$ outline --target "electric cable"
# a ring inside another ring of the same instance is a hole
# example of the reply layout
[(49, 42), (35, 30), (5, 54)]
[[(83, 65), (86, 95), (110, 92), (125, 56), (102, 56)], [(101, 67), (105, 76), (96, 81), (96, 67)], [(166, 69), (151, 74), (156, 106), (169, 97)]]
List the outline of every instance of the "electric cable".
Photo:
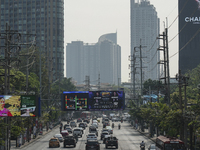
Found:
[(200, 31), (200, 27), (198, 30), (188, 42), (177, 52), (168, 58), (172, 58), (173, 57), (187, 46), (194, 38)]
[(169, 29), (174, 23), (182, 12), (187, 4), (189, 0), (187, 0), (184, 5), (182, 9), (181, 10), (178, 15), (170, 25), (168, 28)]

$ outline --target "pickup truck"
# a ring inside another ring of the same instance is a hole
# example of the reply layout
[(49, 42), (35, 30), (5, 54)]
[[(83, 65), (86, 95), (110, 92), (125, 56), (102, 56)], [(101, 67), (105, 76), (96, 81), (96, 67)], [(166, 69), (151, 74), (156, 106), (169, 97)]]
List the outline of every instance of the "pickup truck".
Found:
[(109, 137), (106, 139), (105, 146), (107, 150), (108, 146), (115, 146), (117, 150), (118, 148), (118, 139), (116, 137), (110, 136), (112, 137)]

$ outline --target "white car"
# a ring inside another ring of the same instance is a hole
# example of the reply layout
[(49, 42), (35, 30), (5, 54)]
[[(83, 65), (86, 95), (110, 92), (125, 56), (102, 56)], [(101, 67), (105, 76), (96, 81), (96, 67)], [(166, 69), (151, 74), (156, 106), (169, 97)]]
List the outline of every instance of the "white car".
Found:
[(106, 126), (106, 130), (107, 128), (110, 134), (113, 134), (113, 130), (111, 126)]
[(92, 126), (96, 127), (97, 129), (98, 127), (98, 123), (93, 123)]
[(57, 137), (59, 141), (62, 142), (63, 142), (63, 138), (61, 134), (55, 134), (54, 136), (56, 139)]
[(98, 121), (97, 120), (93, 120), (92, 123), (98, 123)]
[(97, 137), (95, 133), (89, 133), (87, 136), (87, 140), (97, 140)]
[(82, 137), (82, 133), (83, 135), (82, 130), (83, 129), (77, 128), (76, 127), (73, 131), (73, 135), (75, 136), (79, 136)]

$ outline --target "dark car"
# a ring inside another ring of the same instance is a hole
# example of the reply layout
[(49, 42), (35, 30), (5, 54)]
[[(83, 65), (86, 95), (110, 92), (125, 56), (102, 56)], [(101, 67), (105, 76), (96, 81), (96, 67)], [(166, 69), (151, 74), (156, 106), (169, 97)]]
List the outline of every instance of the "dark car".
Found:
[(73, 121), (71, 121), (70, 124), (71, 127), (77, 127), (76, 123)]
[(117, 150), (118, 148), (118, 139), (115, 137), (108, 137), (105, 143), (105, 146), (107, 150), (108, 146), (112, 146), (111, 147), (115, 146)]
[(89, 131), (89, 133), (95, 133), (97, 137), (98, 135), (98, 131), (94, 126), (90, 126)]
[(67, 130), (69, 134), (73, 134), (71, 133), (73, 132), (71, 127), (66, 127), (65, 130)]
[(64, 127), (64, 131), (65, 129), (65, 128), (70, 127), (71, 127), (70, 124), (65, 124)]
[(89, 123), (90, 121), (88, 119), (84, 119), (83, 122)]
[(80, 117), (78, 120), (77, 118), (77, 123), (80, 122), (82, 122), (82, 119)]
[(85, 123), (79, 123), (79, 127), (83, 128), (84, 130), (86, 128)]
[(88, 140), (87, 143), (84, 144), (86, 144), (85, 149), (86, 150), (100, 150), (100, 144), (102, 144), (97, 141), (99, 140)]
[(69, 146), (73, 145), (73, 147), (76, 147), (76, 140), (74, 136), (67, 136), (64, 138), (63, 145), (64, 149), (65, 148), (67, 144)]

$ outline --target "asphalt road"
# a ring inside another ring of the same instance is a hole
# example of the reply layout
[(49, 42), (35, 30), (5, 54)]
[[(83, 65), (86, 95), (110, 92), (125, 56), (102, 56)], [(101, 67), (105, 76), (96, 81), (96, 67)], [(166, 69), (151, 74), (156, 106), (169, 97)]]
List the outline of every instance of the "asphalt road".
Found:
[[(132, 128), (128, 122), (121, 123), (121, 129), (119, 130), (117, 125), (119, 124), (116, 121), (115, 124), (115, 128), (113, 129), (113, 133), (118, 139), (118, 149), (121, 150), (140, 150), (140, 145), (141, 141), (145, 141), (146, 146), (146, 150), (148, 146), (153, 143), (151, 140), (146, 137), (142, 135), (137, 131)], [(26, 146), (27, 147), (22, 148), (22, 150), (46, 150), (53, 149), (51, 148), (49, 148), (49, 139), (59, 132), (59, 128), (55, 128), (57, 129), (53, 129), (52, 131), (45, 135), (41, 138)], [(64, 148), (62, 143), (59, 145), (61, 145), (59, 148), (52, 148), (57, 150), (63, 149), (85, 150), (83, 149), (85, 149), (86, 136), (88, 133), (89, 128), (87, 127), (85, 131), (84, 129), (84, 134), (78, 141), (75, 148), (71, 147)], [(105, 145), (101, 139), (100, 141), (100, 135), (102, 127), (102, 123), (99, 123), (99, 128), (98, 126), (99, 134), (98, 139), (101, 144), (100, 147), (101, 150), (107, 149), (105, 147)], [(112, 148), (108, 148), (111, 149), (115, 149), (114, 147)], [(63, 126), (65, 123), (67, 122), (63, 122)]]

